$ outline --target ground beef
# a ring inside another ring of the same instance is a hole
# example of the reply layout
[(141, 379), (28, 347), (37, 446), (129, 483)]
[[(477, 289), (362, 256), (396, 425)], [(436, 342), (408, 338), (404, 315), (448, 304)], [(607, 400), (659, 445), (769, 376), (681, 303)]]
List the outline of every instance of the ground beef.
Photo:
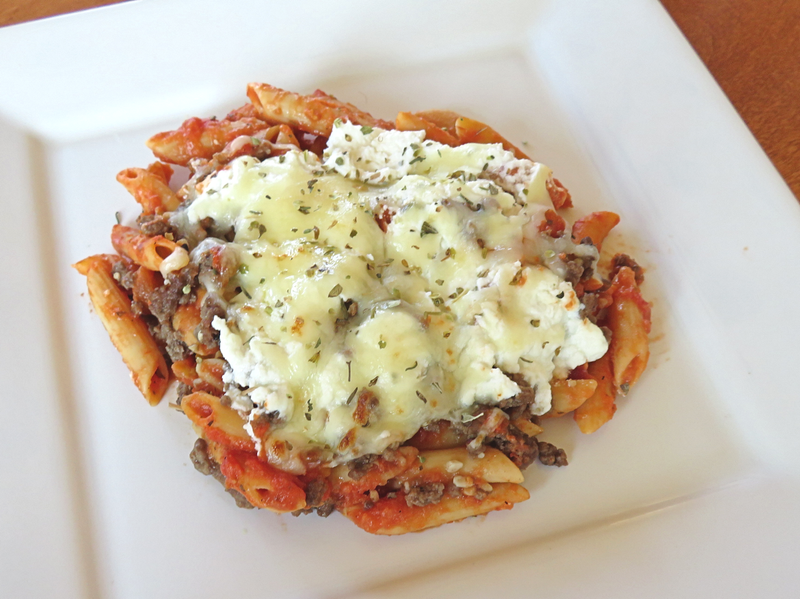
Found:
[[(208, 453), (208, 449), (207, 442), (203, 439), (197, 439), (190, 454), (190, 458), (196, 470), (205, 475), (210, 475), (216, 480), (225, 485), (225, 480), (224, 476), (221, 472), (219, 466)], [(225, 489), (235, 500), (237, 507), (248, 509), (253, 509), (254, 506), (239, 492), (233, 489)]]
[(522, 406), (526, 407), (533, 403), (535, 399), (535, 392), (521, 373), (505, 373), (510, 379), (518, 385), (520, 392), (516, 395), (510, 398), (501, 401), (498, 405), (501, 409), (506, 410), (510, 408)]
[(566, 264), (566, 271), (565, 280), (573, 285), (583, 280), (590, 278), (593, 274), (593, 265), (594, 259), (590, 256), (577, 256), (573, 254), (568, 254)]
[(633, 270), (637, 285), (641, 285), (644, 281), (644, 269), (635, 262), (635, 260), (626, 254), (616, 254), (612, 260), (611, 278), (613, 278), (622, 267), (627, 267)]
[(205, 475), (211, 475), (213, 470), (218, 466), (209, 456), (207, 450), (207, 443), (204, 439), (198, 438), (196, 441), (190, 454), (190, 459), (196, 470)]
[(329, 500), (316, 508), (317, 515), (326, 518), (335, 510), (335, 506), (334, 502)]
[(320, 516), (326, 517), (332, 513), (335, 509), (335, 504), (329, 496), (329, 482), (325, 479), (313, 479), (308, 485), (305, 491), (306, 495), (306, 507), (292, 512), (293, 516), (298, 516), (315, 512)]
[(233, 226), (226, 227), (218, 226), (212, 217), (206, 217), (200, 221), (200, 227), (206, 232), (207, 236), (229, 242), (232, 242), (235, 236), (235, 230)]
[(165, 279), (164, 284), (154, 288), (147, 295), (145, 299), (148, 309), (160, 322), (164, 323), (171, 322), (174, 313), (185, 294), (183, 290), (188, 284), (191, 289), (191, 278), (187, 275), (182, 275), (179, 270), (177, 273), (172, 273)]
[(203, 300), (201, 306), (201, 323), (196, 333), (199, 341), (206, 345), (219, 345), (219, 332), (212, 327), (212, 322), (215, 317), (225, 318), (226, 314), (225, 302), (217, 295), (213, 293), (208, 293)]
[(141, 231), (149, 237), (160, 235), (164, 236), (168, 234), (172, 234), (173, 238), (177, 238), (176, 231), (169, 221), (169, 218), (164, 215), (150, 215), (142, 214), (137, 219), (137, 223)]
[(368, 473), (372, 465), (380, 456), (377, 454), (369, 454), (350, 461), (348, 465), (349, 469), (349, 477), (353, 480), (359, 480)]
[(125, 258), (124, 257), (121, 261), (116, 261), (112, 267), (112, 276), (123, 288), (129, 291), (133, 289), (136, 273), (138, 267), (131, 261)]
[(323, 504), (329, 489), (328, 483), (326, 479), (314, 479), (307, 485), (306, 492), (306, 503), (307, 507), (317, 507)]
[(539, 448), (536, 438), (526, 435), (514, 426), (509, 424), (505, 430), (495, 434), (487, 436), (485, 444), (499, 450), (511, 459), (511, 461), (521, 469), (525, 468), (535, 461), (539, 452)]
[(454, 423), (454, 427), (463, 429), (466, 435), (470, 440), (467, 445), (470, 455), (475, 456), (480, 454), (484, 445), (498, 449), (522, 469), (529, 465), (536, 459), (538, 451), (536, 438), (528, 436), (511, 423), (510, 413), (516, 418), (524, 414), (530, 419), (530, 414), (526, 413), (529, 404), (523, 404), (502, 410), (495, 408), (484, 412), (482, 416), (473, 420), (467, 424), (460, 424)]
[(550, 466), (564, 466), (568, 465), (567, 457), (565, 451), (548, 442), (540, 441), (538, 443), (538, 454), (539, 460), (542, 464)]
[(439, 502), (444, 495), (445, 487), (444, 483), (427, 483), (412, 487), (406, 492), (405, 501), (408, 506), (423, 506)]
[(182, 401), (185, 396), (191, 394), (193, 391), (192, 387), (182, 382), (178, 382), (176, 390), (177, 396), (176, 403), (180, 406)]
[(592, 292), (585, 292), (581, 299), (583, 306), (580, 312), (581, 316), (587, 318), (592, 322), (596, 324), (599, 319), (604, 315), (599, 308), (599, 294)]
[(174, 363), (191, 355), (188, 348), (184, 343), (179, 333), (173, 330), (169, 324), (161, 323), (152, 323), (149, 328), (156, 341), (163, 345), (163, 349)]

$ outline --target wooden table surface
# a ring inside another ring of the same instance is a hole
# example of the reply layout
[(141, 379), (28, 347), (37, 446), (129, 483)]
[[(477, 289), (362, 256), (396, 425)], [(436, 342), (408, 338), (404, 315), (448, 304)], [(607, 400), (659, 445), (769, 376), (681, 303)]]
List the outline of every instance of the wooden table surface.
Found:
[[(795, 194), (800, 200), (800, 0), (660, 0), (718, 82)], [(5, 0), (0, 7), (0, 26), (13, 24), (84, 9), (116, 3), (121, 0)]]

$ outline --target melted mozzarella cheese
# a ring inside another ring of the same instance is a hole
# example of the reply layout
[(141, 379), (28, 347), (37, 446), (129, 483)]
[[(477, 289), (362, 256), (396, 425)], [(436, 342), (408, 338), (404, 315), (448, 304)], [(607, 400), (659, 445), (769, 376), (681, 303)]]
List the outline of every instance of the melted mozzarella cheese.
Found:
[[(240, 264), (226, 320), (218, 317), (212, 325), (221, 333), (221, 351), (231, 368), (224, 378), (234, 391), (234, 406), (252, 419), (264, 413), (276, 414), (279, 422), (270, 432), (270, 442), (283, 441), (292, 457), (313, 450), (326, 462), (337, 463), (386, 448), (411, 437), (421, 426), (438, 419), (460, 420), (481, 404), (494, 404), (519, 393), (519, 387), (507, 374), (521, 374), (535, 391), (534, 414), (544, 414), (550, 407), (550, 380), (604, 354), (608, 347), (601, 330), (580, 315), (580, 304), (570, 284), (530, 255), (531, 242), (522, 232), (535, 230), (550, 202), (545, 183), (551, 172), (541, 164), (517, 159), (499, 145), (468, 144), (454, 148), (424, 140), (424, 132), (383, 131), (344, 123), (334, 128), (321, 162), (314, 154), (294, 151), (262, 161), (241, 156), (202, 184), (201, 193), (188, 207), (186, 216), (193, 224), (211, 216), (219, 227), (234, 227), (235, 237), (228, 247)], [(358, 406), (372, 394), (377, 404)], [(576, 246), (585, 252), (596, 251), (590, 246)], [(297, 459), (289, 467), (303, 470)]]

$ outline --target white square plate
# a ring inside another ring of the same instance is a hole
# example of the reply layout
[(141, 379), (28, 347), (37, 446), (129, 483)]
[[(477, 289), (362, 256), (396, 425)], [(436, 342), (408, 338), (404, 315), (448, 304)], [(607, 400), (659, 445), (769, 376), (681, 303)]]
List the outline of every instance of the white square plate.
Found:
[[(800, 576), (793, 562), (800, 521), (791, 516), (800, 496), (797, 389), (791, 372), (800, 357), (794, 341), (800, 322), (792, 303), (800, 294), (793, 268), (800, 256), (800, 207), (656, 0), (500, 2), (407, 2), (381, 6), (359, 1), (284, 3), (145, 0), (0, 30), (0, 170), (5, 215), (0, 300), (6, 319), (2, 348), (2, 487), (0, 596), (124, 598), (270, 596), (302, 597), (413, 596), (696, 597), (798, 596)], [(544, 436), (567, 448), (572, 464), (561, 470), (532, 466), (525, 476), (533, 498), (514, 509), (404, 538), (370, 537), (339, 516), (297, 518), (236, 509), (217, 483), (194, 472), (187, 457), (194, 438), (184, 417), (164, 405), (150, 410), (134, 388), (83, 292), (83, 280), (68, 265), (84, 256), (110, 250), (108, 236), (116, 210), (130, 221), (137, 211), (114, 177), (119, 170), (151, 161), (143, 142), (151, 133), (176, 126), (186, 116), (220, 114), (245, 102), (245, 84), (252, 79), (307, 93), (318, 87), (384, 118), (402, 109), (450, 108), (490, 123), (546, 163), (571, 190), (580, 214), (604, 207), (622, 214), (615, 245), (634, 254), (649, 269), (645, 294), (655, 303), (652, 366), (609, 424), (593, 436), (582, 436), (570, 421), (556, 422)]]

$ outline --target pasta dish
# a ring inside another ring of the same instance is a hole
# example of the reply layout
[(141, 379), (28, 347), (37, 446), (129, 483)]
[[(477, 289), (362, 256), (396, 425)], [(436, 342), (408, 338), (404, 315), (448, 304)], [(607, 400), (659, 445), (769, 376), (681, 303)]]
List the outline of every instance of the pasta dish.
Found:
[(568, 224), (562, 213), (573, 205), (571, 195), (546, 166), (534, 161), (489, 126), (449, 111), (401, 112), (393, 123), (380, 120), (323, 92), (304, 96), (263, 84), (248, 85), (249, 102), (221, 119), (188, 119), (177, 130), (156, 134), (147, 143), (158, 160), (146, 168), (127, 168), (116, 176), (142, 208), (135, 225), (115, 224), (110, 238), (117, 253), (91, 256), (74, 265), (87, 279), (90, 300), (143, 395), (153, 406), (162, 399), (172, 379), (177, 381), (177, 407), (192, 423), (199, 437), (190, 455), (197, 469), (220, 480), (240, 507), (325, 516), (337, 510), (368, 533), (401, 535), (511, 506), (529, 498), (521, 471), (532, 464), (566, 466), (565, 451), (538, 439), (548, 419), (570, 414), (584, 434), (593, 432), (614, 416), (616, 395), (628, 393), (647, 365), (650, 307), (638, 291), (644, 274), (633, 259), (621, 253), (598, 266), (603, 241), (620, 219), (612, 212), (593, 212)]

